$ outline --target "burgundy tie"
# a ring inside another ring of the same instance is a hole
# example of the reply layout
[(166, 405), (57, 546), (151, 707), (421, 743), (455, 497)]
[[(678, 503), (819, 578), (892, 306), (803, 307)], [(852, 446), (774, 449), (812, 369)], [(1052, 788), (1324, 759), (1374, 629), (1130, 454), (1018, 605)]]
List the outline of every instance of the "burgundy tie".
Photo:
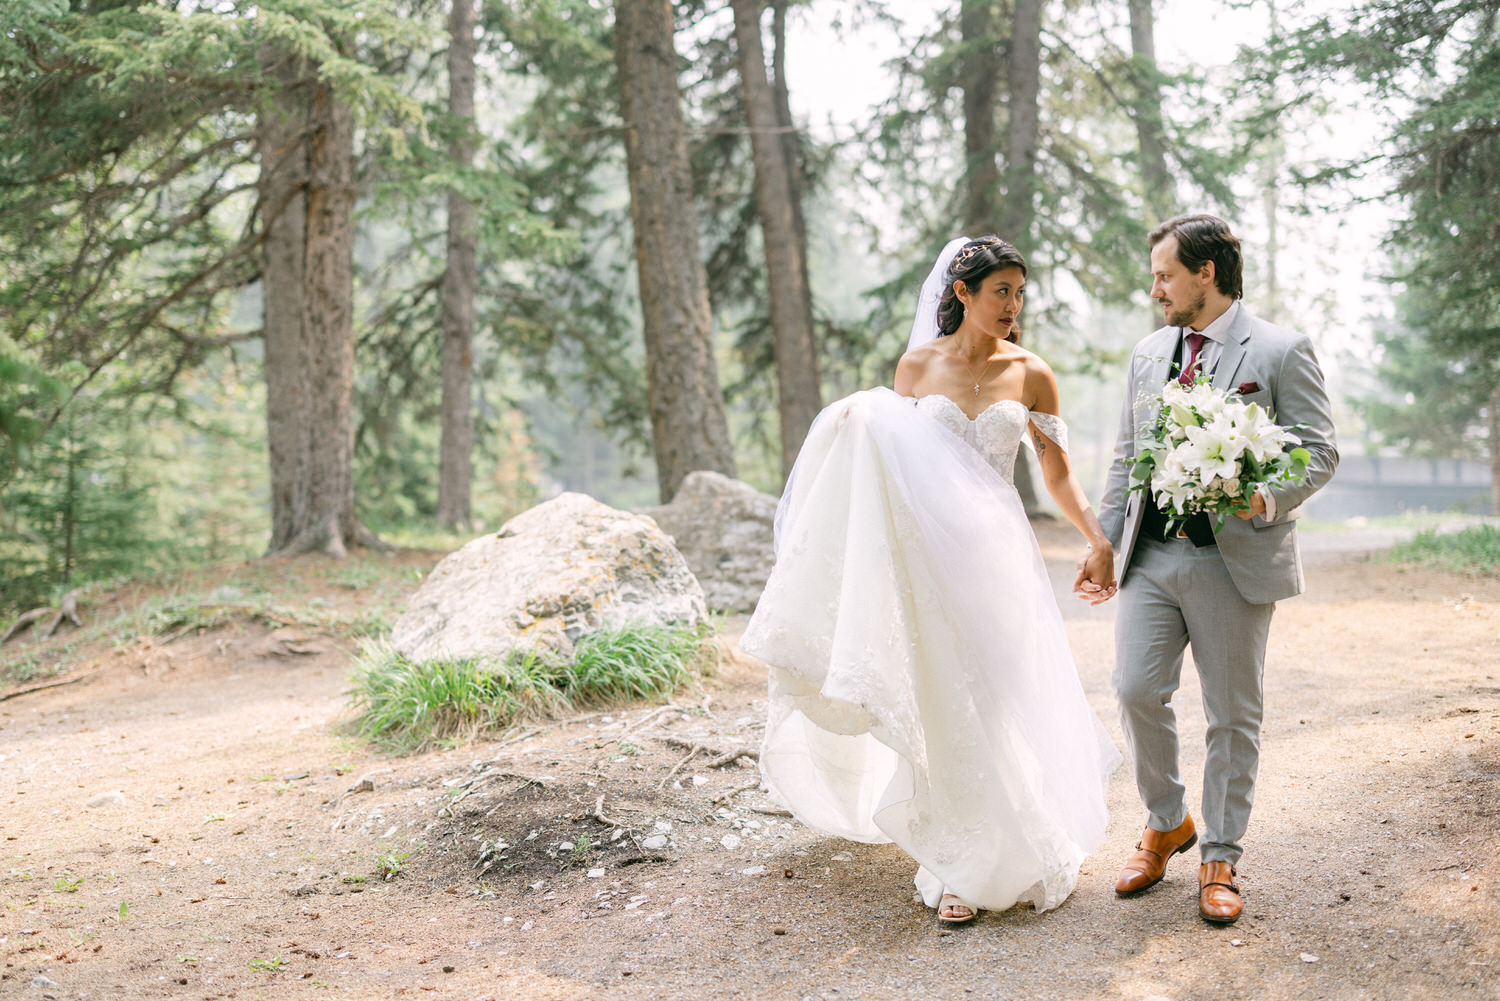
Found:
[(1178, 378), (1179, 384), (1185, 387), (1189, 387), (1193, 385), (1197, 373), (1196, 370), (1200, 352), (1206, 337), (1201, 333), (1194, 332), (1186, 334), (1186, 339), (1191, 352), (1188, 362), (1183, 368)]

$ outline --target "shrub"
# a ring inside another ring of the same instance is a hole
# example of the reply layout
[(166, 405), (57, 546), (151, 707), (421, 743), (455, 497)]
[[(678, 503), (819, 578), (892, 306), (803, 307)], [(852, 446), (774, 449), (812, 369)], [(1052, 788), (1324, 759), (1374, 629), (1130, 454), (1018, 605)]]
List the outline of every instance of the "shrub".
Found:
[(361, 647), (351, 694), (357, 713), (353, 727), (362, 735), (398, 751), (411, 751), (441, 743), (464, 742), (485, 731), (502, 729), (517, 721), (589, 706), (606, 705), (670, 694), (689, 681), (695, 671), (707, 672), (718, 658), (711, 628), (628, 625), (618, 629), (601, 631), (580, 638), (570, 661), (530, 651), (516, 651), (501, 662), (479, 658), (441, 658), (418, 663), (408, 660), (384, 641), (366, 641)]
[(1435, 530), (1424, 531), (1409, 541), (1398, 544), (1391, 550), (1391, 559), (1414, 563), (1442, 570), (1488, 576), (1500, 576), (1500, 527), (1489, 525), (1479, 525), (1456, 532), (1440, 534)]

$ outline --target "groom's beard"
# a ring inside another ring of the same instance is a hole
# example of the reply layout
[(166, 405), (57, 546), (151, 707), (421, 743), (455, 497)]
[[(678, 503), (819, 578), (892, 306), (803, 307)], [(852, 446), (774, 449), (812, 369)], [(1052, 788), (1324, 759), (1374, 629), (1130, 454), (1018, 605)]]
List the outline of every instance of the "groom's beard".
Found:
[(1186, 327), (1192, 326), (1200, 315), (1206, 304), (1206, 293), (1200, 291), (1194, 299), (1184, 305), (1174, 305), (1165, 309), (1165, 317), (1167, 325), (1171, 326)]

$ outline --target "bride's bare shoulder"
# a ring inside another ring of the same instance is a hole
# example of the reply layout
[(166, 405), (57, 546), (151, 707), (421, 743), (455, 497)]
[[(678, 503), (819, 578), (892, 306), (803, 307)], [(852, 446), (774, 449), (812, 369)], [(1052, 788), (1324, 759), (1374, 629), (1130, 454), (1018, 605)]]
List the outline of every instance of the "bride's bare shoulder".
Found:
[(1045, 377), (1052, 377), (1052, 371), (1049, 364), (1039, 355), (1020, 345), (1008, 342), (1003, 346), (1015, 361), (1020, 363), (1029, 378), (1038, 376)]
[(898, 362), (894, 382), (895, 391), (904, 395), (913, 395), (913, 390), (922, 380), (941, 353), (937, 341), (931, 341), (904, 353)]
[(1013, 345), (1017, 351), (1025, 355), (1021, 359), (1025, 374), (1025, 387), (1024, 394), (1028, 406), (1031, 410), (1051, 414), (1058, 414), (1058, 389), (1055, 375), (1049, 364), (1038, 355), (1023, 348)]
[(932, 360), (940, 356), (943, 351), (943, 343), (941, 339), (934, 339), (918, 346), (904, 353), (901, 358), (901, 364), (910, 364), (918, 366), (925, 366)]

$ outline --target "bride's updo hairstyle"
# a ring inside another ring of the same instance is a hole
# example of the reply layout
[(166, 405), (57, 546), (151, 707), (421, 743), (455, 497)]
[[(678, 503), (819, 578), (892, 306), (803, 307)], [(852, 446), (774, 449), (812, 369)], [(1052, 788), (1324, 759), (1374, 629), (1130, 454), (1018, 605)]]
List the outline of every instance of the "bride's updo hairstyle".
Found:
[[(937, 323), (939, 336), (951, 335), (958, 329), (965, 313), (964, 305), (954, 292), (953, 285), (955, 281), (962, 281), (968, 290), (977, 290), (985, 277), (996, 271), (1016, 267), (1025, 275), (1027, 268), (1024, 258), (1014, 246), (994, 235), (986, 235), (964, 244), (953, 258), (946, 271), (943, 290), (937, 308)], [(1018, 343), (1020, 333), (1019, 324), (1014, 324), (1007, 340)]]

